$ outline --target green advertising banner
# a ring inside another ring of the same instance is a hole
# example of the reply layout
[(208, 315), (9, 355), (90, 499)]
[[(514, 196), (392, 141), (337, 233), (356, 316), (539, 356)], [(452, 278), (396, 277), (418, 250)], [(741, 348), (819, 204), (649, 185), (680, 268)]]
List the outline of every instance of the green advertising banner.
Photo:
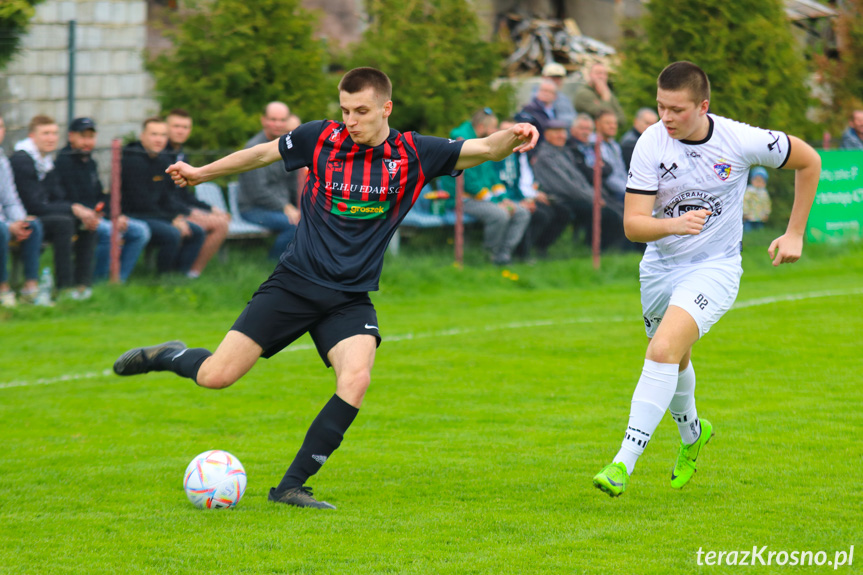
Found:
[(817, 243), (837, 243), (863, 240), (863, 151), (820, 151), (822, 162), (822, 170), (815, 200), (807, 224), (807, 241)]

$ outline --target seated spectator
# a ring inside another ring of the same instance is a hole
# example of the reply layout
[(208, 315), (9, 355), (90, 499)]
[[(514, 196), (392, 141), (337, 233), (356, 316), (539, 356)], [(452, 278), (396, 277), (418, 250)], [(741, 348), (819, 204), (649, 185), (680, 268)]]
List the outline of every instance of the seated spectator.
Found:
[[(613, 112), (604, 109), (596, 119), (596, 130), (591, 143), (595, 144), (596, 138), (600, 138), (600, 149), (604, 164), (611, 167), (610, 173), (604, 178), (603, 183), (612, 196), (622, 207), (625, 197), (628, 172), (628, 168), (624, 161), (620, 146), (616, 140), (618, 125), (616, 117)], [(593, 167), (591, 163), (587, 163), (589, 167)]]
[(750, 231), (763, 228), (770, 215), (772, 206), (770, 197), (766, 187), (768, 179), (768, 172), (764, 167), (756, 166), (750, 169), (750, 183), (745, 192), (743, 202), (743, 221), (744, 231)]
[(158, 246), (157, 269), (159, 274), (175, 272), (187, 275), (199, 253), (205, 237), (203, 229), (186, 219), (189, 210), (180, 202), (174, 190), (174, 183), (166, 173), (168, 158), (162, 153), (167, 143), (167, 125), (161, 118), (153, 117), (144, 121), (139, 141), (131, 143), (124, 147), (122, 157), (122, 211), (128, 216), (144, 221), (151, 231), (151, 245)]
[[(206, 238), (198, 255), (187, 274), (192, 279), (199, 277), (212, 257), (217, 253), (227, 237), (229, 224), (231, 218), (229, 214), (202, 201), (198, 200), (194, 193), (194, 189), (190, 187), (182, 188), (175, 185), (175, 191), (180, 201), (188, 211), (186, 219), (202, 228), (206, 233)], [(180, 109), (174, 109), (168, 115), (166, 121), (168, 128), (168, 144), (164, 152), (167, 156), (170, 164), (185, 160), (186, 156), (183, 147), (191, 134), (192, 126), (192, 119), (187, 111)]]
[(852, 112), (849, 122), (849, 126), (843, 133), (840, 146), (840, 149), (851, 150), (863, 150), (863, 109), (857, 109)]
[(587, 83), (579, 88), (576, 93), (574, 105), (577, 110), (588, 114), (596, 120), (603, 109), (611, 110), (615, 115), (619, 125), (625, 124), (625, 116), (621, 106), (608, 84), (608, 68), (600, 62), (594, 62), (590, 67), (586, 75)]
[[(267, 166), (240, 174), (239, 179), (238, 208), (243, 219), (266, 228), (278, 234), (269, 252), (269, 259), (277, 260), (294, 237), (300, 218), (300, 212), (297, 205), (299, 191), (296, 174), (286, 172), (281, 162), (276, 162)], [(281, 102), (272, 102), (267, 105), (261, 118), (262, 130), (246, 143), (246, 149), (262, 143), (271, 141), (291, 131), (300, 125), (300, 119), (295, 115), (290, 114), (288, 106)]]
[[(499, 178), (498, 171), (493, 162), (486, 162), (464, 171), (464, 212), (483, 223), (484, 248), (495, 265), (505, 265), (511, 263), (513, 251), (520, 242), (530, 221), (530, 212), (507, 196), (506, 187)], [(498, 118), (486, 107), (474, 113), (471, 120), (455, 128), (450, 134), (451, 139), (468, 139), (487, 136), (498, 130)]]
[[(15, 182), (19, 195), (28, 214), (38, 217), (43, 224), (43, 239), (53, 244), (56, 286), (61, 296), (67, 296), (71, 299), (87, 299), (91, 294), (93, 255), (96, 243), (96, 230), (100, 218), (94, 210), (82, 204), (64, 199), (51, 154), (56, 150), (58, 141), (58, 126), (49, 116), (37, 115), (30, 121), (28, 138), (17, 143), (10, 161), (15, 175)], [(78, 236), (74, 243), (75, 260), (73, 274), (73, 239)]]
[(543, 80), (539, 85), (535, 94), (529, 103), (524, 106), (517, 116), (518, 121), (529, 122), (537, 127), (541, 138), (549, 121), (556, 118), (554, 106), (558, 95), (558, 91), (557, 84), (551, 80)]
[(633, 120), (633, 127), (622, 136), (619, 142), (623, 157), (624, 163), (628, 170), (635, 145), (637, 141), (646, 128), (658, 122), (658, 115), (654, 109), (645, 107), (638, 110)]
[[(24, 285), (20, 292), (22, 300), (31, 303), (35, 301), (37, 290), (40, 254), (42, 241), (42, 224), (35, 218), (28, 216), (18, 195), (11, 166), (1, 146), (0, 148), (0, 304), (4, 307), (14, 307), (18, 303), (9, 282), (9, 250), (11, 241), (18, 245), (24, 270)], [(0, 145), (5, 138), (5, 122), (0, 115)]]
[[(567, 145), (573, 151), (577, 168), (592, 185), (594, 174), (595, 140), (594, 135), (595, 124), (591, 116), (585, 113), (579, 113), (571, 126)], [(611, 172), (611, 166), (602, 164), (602, 179), (605, 180)]]
[[(100, 216), (96, 231), (97, 239), (93, 276), (95, 280), (104, 280), (108, 276), (110, 261), (110, 245), (112, 230), (109, 196), (105, 193), (98, 175), (98, 166), (92, 155), (96, 142), (96, 123), (90, 118), (75, 118), (70, 125), (67, 145), (59, 152), (56, 164), (60, 188), (63, 192), (63, 197), (69, 201), (80, 203), (97, 212)], [(118, 218), (118, 227), (123, 243), (120, 258), (120, 280), (126, 282), (142, 251), (150, 240), (150, 230), (144, 222), (132, 219), (120, 214)]]
[[(530, 259), (533, 246), (534, 238), (539, 237), (550, 224), (554, 217), (554, 210), (551, 206), (548, 196), (544, 192), (539, 191), (527, 153), (516, 153), (508, 156), (504, 159), (494, 164), (498, 172), (498, 177), (506, 187), (508, 197), (530, 212), (530, 221), (521, 241), (516, 248), (513, 255), (519, 259)], [(506, 130), (515, 124), (515, 120), (506, 120), (500, 123), (499, 130)]]
[(555, 83), (557, 91), (557, 95), (553, 105), (554, 114), (554, 118), (560, 120), (566, 124), (568, 130), (576, 116), (576, 111), (569, 97), (563, 91), (563, 86), (567, 73), (565, 67), (560, 64), (552, 62), (544, 66), (542, 73), (543, 80), (549, 80)]
[[(534, 173), (541, 189), (548, 195), (556, 217), (536, 241), (537, 250), (541, 253), (554, 243), (564, 230), (568, 222), (572, 222), (576, 230), (584, 229), (586, 233), (586, 243), (590, 244), (591, 238), (594, 191), (592, 186), (576, 166), (575, 155), (571, 147), (567, 145), (567, 132), (563, 123), (550, 122), (546, 134), (546, 141), (542, 143), (534, 158)], [(604, 204), (601, 211), (601, 244), (603, 248), (619, 245), (626, 239), (623, 233), (622, 214)]]

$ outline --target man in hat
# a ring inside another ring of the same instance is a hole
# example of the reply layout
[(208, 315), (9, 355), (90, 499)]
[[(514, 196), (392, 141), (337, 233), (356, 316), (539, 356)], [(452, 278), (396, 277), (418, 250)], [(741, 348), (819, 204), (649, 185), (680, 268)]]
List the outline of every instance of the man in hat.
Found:
[(576, 116), (576, 111), (570, 99), (563, 91), (563, 86), (567, 73), (565, 67), (560, 64), (552, 62), (543, 67), (542, 74), (542, 79), (554, 82), (557, 87), (557, 96), (552, 107), (554, 111), (554, 118), (565, 123), (568, 130)]
[[(96, 230), (95, 266), (92, 273), (94, 279), (99, 280), (108, 278), (112, 222), (110, 216), (110, 198), (105, 192), (98, 175), (98, 166), (92, 154), (96, 144), (97, 130), (94, 120), (88, 117), (81, 117), (73, 120), (69, 128), (67, 145), (60, 150), (56, 164), (60, 186), (67, 199), (77, 202), (98, 213), (99, 218)], [(122, 236), (123, 244), (120, 260), (120, 280), (126, 282), (142, 251), (150, 240), (150, 230), (144, 222), (132, 219), (120, 214), (118, 218), (118, 228)], [(82, 292), (82, 297), (89, 297), (89, 288)]]

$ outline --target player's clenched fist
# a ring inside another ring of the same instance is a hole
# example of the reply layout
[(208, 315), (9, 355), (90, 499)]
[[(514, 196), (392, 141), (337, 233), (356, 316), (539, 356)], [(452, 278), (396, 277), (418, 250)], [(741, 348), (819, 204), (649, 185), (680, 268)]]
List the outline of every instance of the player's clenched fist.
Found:
[(713, 213), (709, 210), (705, 209), (699, 209), (686, 212), (682, 215), (674, 219), (674, 224), (675, 230), (673, 233), (677, 235), (698, 235), (702, 230), (708, 218)]
[(184, 162), (178, 162), (168, 167), (166, 171), (171, 177), (175, 184), (181, 187), (192, 186), (199, 184), (201, 181), (196, 175), (197, 169)]

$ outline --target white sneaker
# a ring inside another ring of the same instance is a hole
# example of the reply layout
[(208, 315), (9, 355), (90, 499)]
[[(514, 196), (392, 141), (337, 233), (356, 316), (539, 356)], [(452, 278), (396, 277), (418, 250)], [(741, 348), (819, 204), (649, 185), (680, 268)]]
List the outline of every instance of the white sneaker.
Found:
[(8, 308), (13, 308), (17, 306), (17, 303), (14, 291), (9, 290), (4, 292), (0, 293), (0, 306)]

